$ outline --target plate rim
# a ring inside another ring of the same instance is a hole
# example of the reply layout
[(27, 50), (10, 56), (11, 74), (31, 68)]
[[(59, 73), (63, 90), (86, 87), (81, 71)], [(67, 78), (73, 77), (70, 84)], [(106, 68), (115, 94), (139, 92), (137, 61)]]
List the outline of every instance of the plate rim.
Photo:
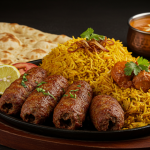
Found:
[[(12, 125), (16, 127), (19, 127), (19, 129), (23, 129), (25, 131), (33, 133), (51, 137), (69, 139), (79, 140), (100, 141), (113, 141), (133, 139), (141, 137), (146, 135), (147, 132), (148, 134), (147, 130), (150, 131), (150, 125), (145, 126), (136, 128), (123, 130), (107, 131), (103, 131), (77, 130), (61, 129), (45, 125), (40, 125), (24, 122), (24, 121), (13, 116), (8, 115), (1, 112), (0, 113), (0, 117), (6, 121), (10, 125)], [(130, 134), (131, 137), (128, 137), (129, 133), (136, 133), (136, 135)], [(102, 136), (113, 136), (113, 140), (112, 137), (100, 137)], [(142, 132), (143, 133), (145, 133), (138, 136), (137, 135)], [(67, 135), (61, 135), (63, 133), (66, 133)], [(48, 131), (48, 133), (45, 133), (45, 131)], [(31, 131), (33, 129), (36, 131)], [(79, 138), (77, 137), (80, 135), (81, 135)], [(84, 137), (88, 135), (89, 137)], [(94, 139), (92, 138), (95, 136), (96, 136)], [(39, 129), (39, 131), (36, 130)], [(44, 131), (44, 132), (42, 131), (43, 129)], [(52, 134), (49, 133), (52, 132)], [(125, 136), (125, 137), (122, 136), (126, 135)], [(61, 134), (59, 135), (57, 134)], [(31, 128), (28, 128), (29, 127)], [(56, 133), (53, 133), (54, 132)], [(69, 134), (69, 137), (68, 135)], [(83, 135), (84, 134), (86, 135)]]
[[(9, 123), (9, 124), (29, 132), (43, 135), (52, 137), (69, 139), (80, 140), (86, 140), (93, 141), (93, 136), (97, 136), (94, 139), (94, 141), (109, 141), (124, 140), (133, 139), (141, 137), (146, 135), (150, 135), (148, 133), (150, 132), (150, 125), (145, 126), (131, 129), (120, 130), (110, 131), (84, 130), (77, 130), (61, 129), (50, 126), (44, 125), (39, 125), (26, 122), (13, 116), (5, 114), (1, 112), (0, 113), (0, 117), (2, 117), (5, 121)], [(29, 63), (32, 63), (38, 65), (42, 62), (42, 59), (38, 59), (38, 60), (29, 61)], [(66, 136), (65, 134), (61, 135), (58, 134), (60, 133), (66, 133)], [(113, 139), (106, 136), (111, 136), (109, 135), (113, 136)], [(130, 132), (131, 133), (135, 133), (129, 136), (131, 137), (128, 136)], [(41, 130), (44, 130), (44, 133), (41, 132)], [(56, 133), (54, 133), (50, 134), (51, 131)], [(39, 131), (35, 130), (37, 129), (41, 129)], [(45, 133), (45, 131), (50, 131), (47, 133)], [(79, 135), (83, 135), (82, 136), (78, 137)], [(33, 129), (35, 131), (30, 131)], [(86, 137), (87, 135), (91, 137)], [(84, 137), (83, 133), (84, 134), (86, 135)], [(149, 132), (147, 132), (148, 130)], [(69, 137), (68, 135), (69, 133)], [(31, 128), (28, 128), (29, 127)], [(102, 136), (104, 137), (101, 137)]]

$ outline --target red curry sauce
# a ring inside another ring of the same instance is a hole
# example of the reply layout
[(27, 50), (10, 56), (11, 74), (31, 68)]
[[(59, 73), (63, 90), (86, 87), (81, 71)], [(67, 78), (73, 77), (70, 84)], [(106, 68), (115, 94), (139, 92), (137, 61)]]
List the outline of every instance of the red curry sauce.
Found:
[(131, 26), (139, 30), (147, 32), (150, 32), (150, 16), (148, 17), (142, 18), (135, 20), (131, 21), (130, 24)]

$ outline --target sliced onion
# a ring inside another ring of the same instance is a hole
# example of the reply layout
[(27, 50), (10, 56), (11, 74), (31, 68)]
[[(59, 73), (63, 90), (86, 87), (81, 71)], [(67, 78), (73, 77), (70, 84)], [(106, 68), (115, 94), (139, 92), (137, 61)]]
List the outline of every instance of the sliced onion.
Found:
[(88, 43), (84, 40), (82, 42), (89, 48), (91, 48)]
[[(90, 53), (94, 51), (97, 52), (99, 52), (99, 50), (102, 50), (106, 52), (108, 52), (110, 51), (105, 48), (106, 44), (106, 43), (110, 45), (112, 45), (115, 43), (111, 40), (107, 40), (107, 37), (104, 38), (106, 39), (97, 41), (94, 39), (88, 41), (84, 40), (78, 41), (72, 44), (71, 46), (72, 46), (75, 44), (79, 45), (78, 46), (78, 48), (72, 51), (69, 50), (70, 49), (72, 48), (70, 47), (69, 49), (68, 47), (68, 52), (73, 53), (71, 52), (76, 52), (78, 49), (83, 48), (86, 52), (89, 51)], [(110, 42), (107, 41), (112, 41)]]
[(106, 49), (100, 44), (95, 40), (93, 41), (89, 41), (94, 44), (104, 51), (108, 52), (110, 51)]

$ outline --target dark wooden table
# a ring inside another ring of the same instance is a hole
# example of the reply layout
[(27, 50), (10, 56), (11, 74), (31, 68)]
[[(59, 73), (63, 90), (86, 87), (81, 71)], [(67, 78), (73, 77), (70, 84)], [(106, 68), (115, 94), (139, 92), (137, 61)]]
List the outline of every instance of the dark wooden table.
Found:
[[(78, 37), (84, 31), (89, 27), (93, 28), (95, 31), (95, 33), (107, 36), (107, 37), (122, 41), (123, 45), (127, 46), (126, 40), (128, 28), (128, 19), (133, 15), (150, 11), (150, 1), (148, 0), (139, 1), (135, 0), (126, 1), (116, 0), (115, 1), (105, 0), (77, 0), (73, 1), (65, 0), (53, 0), (49, 1), (43, 0), (39, 1), (32, 0), (34, 1), (24, 1), (14, 0), (16, 1), (9, 0), (5, 1), (3, 0), (0, 4), (0, 22), (5, 22), (16, 23), (26, 25), (40, 30), (46, 32), (57, 34), (63, 34), (67, 35), (71, 37), (73, 36)], [(43, 136), (30, 133), (26, 132), (10, 126), (5, 122), (1, 119), (0, 126), (0, 149), (8, 150), (9, 148), (18, 149), (26, 149), (24, 150), (33, 149), (38, 149), (42, 150), (49, 149), (53, 150), (62, 149), (70, 149), (74, 150), (79, 149), (85, 150), (92, 149), (141, 149), (146, 148), (150, 149), (150, 136), (145, 137), (138, 139), (129, 140), (123, 141), (105, 142), (99, 141), (95, 142), (91, 141), (90, 142), (65, 139), (61, 139)], [(137, 54), (132, 54), (135, 56)]]
[(119, 150), (125, 150), (134, 149), (132, 150), (139, 149), (150, 149), (150, 136), (148, 136), (141, 138), (129, 140), (117, 141), (90, 141), (74, 140), (57, 138), (44, 136), (35, 134), (18, 129), (14, 127), (10, 126), (5, 121), (1, 119), (0, 126), (0, 144), (14, 149), (21, 150), (50, 150), (48, 149), (54, 150), (58, 150), (62, 149), (69, 150), (95, 150), (99, 149), (106, 150)]

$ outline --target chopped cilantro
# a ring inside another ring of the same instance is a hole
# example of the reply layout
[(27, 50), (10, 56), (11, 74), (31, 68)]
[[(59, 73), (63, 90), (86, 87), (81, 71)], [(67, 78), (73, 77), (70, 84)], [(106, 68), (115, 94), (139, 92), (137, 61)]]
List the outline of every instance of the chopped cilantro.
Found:
[(36, 86), (39, 86), (47, 82), (41, 81), (39, 84), (36, 80), (36, 82), (38, 85)]
[(25, 88), (27, 87), (22, 79), (21, 85)]
[(137, 61), (137, 64), (132, 61), (126, 63), (125, 66), (126, 66), (124, 70), (125, 71), (125, 75), (129, 76), (133, 73), (132, 72), (136, 75), (138, 75), (139, 72), (143, 70), (146, 70), (144, 71), (149, 72), (149, 65), (150, 65), (147, 59), (143, 59), (143, 57), (139, 57)]
[(56, 99), (53, 95), (48, 92), (46, 94), (45, 89), (41, 88), (37, 88), (35, 89), (39, 92), (42, 92), (44, 95), (48, 95), (51, 96), (55, 101)]
[(87, 30), (83, 32), (80, 36), (82, 37), (80, 38), (85, 38), (89, 40), (91, 35), (94, 31), (92, 28), (88, 28)]
[(76, 98), (76, 93), (74, 97), (73, 93), (72, 95), (71, 92), (69, 92), (70, 94), (71, 99), (72, 98)]
[(43, 92), (42, 93), (46, 91), (42, 88), (37, 88), (35, 89), (39, 92)]
[(91, 96), (89, 92), (88, 94), (90, 96)]
[(128, 62), (124, 65), (126, 66), (124, 70), (125, 71), (125, 75), (130, 76), (132, 73), (133, 71), (136, 76), (141, 70), (140, 69), (134, 62), (130, 61), (131, 62)]
[(64, 94), (63, 97), (65, 96), (69, 96), (66, 94)]
[(98, 41), (101, 39), (102, 40), (106, 39), (105, 38), (105, 36), (96, 34), (93, 33), (90, 38), (90, 39), (94, 39)]
[(68, 93), (70, 93), (70, 97), (73, 98), (77, 99), (76, 98), (76, 93), (74, 96), (71, 92), (75, 92), (80, 90), (78, 89), (74, 89), (76, 90), (70, 90), (70, 92)]
[(139, 65), (149, 66), (150, 65), (147, 59), (143, 59), (143, 57), (139, 57), (137, 61)]
[(81, 87), (80, 83), (78, 86), (77, 84), (77, 87)]
[(76, 93), (75, 95), (75, 100), (76, 98)]
[(83, 32), (80, 36), (82, 37), (80, 38), (86, 38), (88, 40), (94, 39), (98, 41), (100, 40), (104, 40), (105, 38), (105, 36), (92, 33), (95, 31), (91, 28), (88, 28), (87, 30)]
[(77, 90), (70, 90), (70, 92), (75, 92), (79, 90), (80, 89), (75, 89)]
[(28, 74), (24, 74), (23, 79), (23, 81), (27, 81), (26, 75)]
[(24, 73), (23, 77), (21, 78), (23, 78), (21, 82), (21, 84), (25, 89), (27, 87), (24, 82), (27, 81), (28, 81), (26, 77), (28, 74)]
[(47, 93), (44, 92), (43, 94), (45, 95), (49, 95), (55, 100), (57, 99), (51, 94), (49, 92)]
[(24, 76), (27, 76), (29, 74), (24, 73)]

